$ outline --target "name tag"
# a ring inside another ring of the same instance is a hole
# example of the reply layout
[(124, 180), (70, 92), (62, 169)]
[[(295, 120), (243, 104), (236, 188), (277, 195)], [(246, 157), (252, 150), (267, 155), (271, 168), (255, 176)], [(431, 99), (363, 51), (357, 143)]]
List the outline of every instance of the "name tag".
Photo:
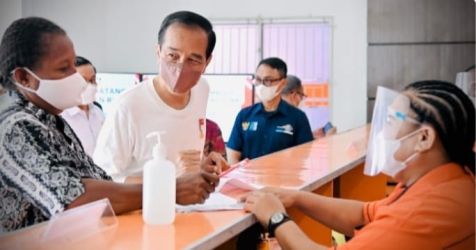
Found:
[(275, 132), (278, 133), (282, 133), (290, 135), (293, 135), (294, 133), (292, 125), (288, 124), (280, 126), (277, 126)]

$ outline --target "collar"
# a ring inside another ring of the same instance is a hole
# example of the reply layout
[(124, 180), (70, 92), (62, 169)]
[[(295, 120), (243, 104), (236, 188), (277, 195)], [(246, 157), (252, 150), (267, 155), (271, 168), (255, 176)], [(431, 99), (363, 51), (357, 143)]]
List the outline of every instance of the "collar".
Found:
[(390, 204), (394, 202), (404, 195), (407, 191), (412, 190), (422, 190), (426, 187), (433, 187), (437, 185), (454, 179), (467, 177), (474, 183), (475, 179), (473, 174), (468, 170), (464, 169), (459, 165), (455, 163), (446, 163), (435, 168), (426, 174), (416, 181), (412, 186), (406, 187), (401, 183), (396, 186), (394, 192), (391, 193), (387, 199), (387, 203)]
[(269, 112), (265, 110), (263, 103), (257, 103), (252, 113), (252, 115), (254, 115), (260, 113), (270, 114), (273, 115), (279, 113), (286, 115), (290, 114), (290, 109), (293, 107), (281, 98), (277, 108), (275, 111)]
[[(77, 106), (70, 108), (62, 112), (68, 113), (67, 114), (72, 117), (73, 116), (77, 115), (83, 112), (85, 112)], [(94, 108), (94, 105), (92, 104), (87, 105), (89, 106), (89, 112), (92, 113)]]
[(466, 176), (474, 182), (474, 175), (471, 173), (469, 173), (459, 165), (455, 163), (446, 163), (435, 168), (423, 176), (418, 180), (411, 186), (408, 188), (422, 187), (426, 185), (433, 186), (437, 185), (441, 183), (446, 182), (453, 179), (460, 178)]

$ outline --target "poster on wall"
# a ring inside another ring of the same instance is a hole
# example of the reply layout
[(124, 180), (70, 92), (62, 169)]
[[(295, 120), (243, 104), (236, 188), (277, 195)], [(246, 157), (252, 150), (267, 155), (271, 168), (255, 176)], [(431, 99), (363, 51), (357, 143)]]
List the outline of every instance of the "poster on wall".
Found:
[(132, 87), (136, 84), (140, 82), (140, 75), (133, 73), (97, 73), (96, 78), (98, 85), (98, 89), (96, 99), (101, 105), (106, 116), (111, 110), (114, 100), (123, 92), (128, 89)]

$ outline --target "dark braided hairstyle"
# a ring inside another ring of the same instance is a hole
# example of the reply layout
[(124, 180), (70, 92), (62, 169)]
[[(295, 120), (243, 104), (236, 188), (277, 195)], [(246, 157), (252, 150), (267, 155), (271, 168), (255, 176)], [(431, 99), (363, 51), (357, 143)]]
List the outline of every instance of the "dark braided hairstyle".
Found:
[(410, 104), (411, 108), (417, 115), (419, 120), (423, 123), (430, 124), (437, 132), (444, 148), (451, 161), (467, 167), (474, 173), (475, 171), (475, 155), (473, 148), (475, 141), (475, 108), (473, 103), (463, 91), (453, 84), (448, 82), (433, 80), (416, 82), (409, 85), (405, 88), (404, 94), (410, 98)]
[(38, 64), (42, 56), (49, 50), (48, 40), (46, 35), (55, 34), (66, 35), (65, 31), (60, 27), (54, 23), (46, 19), (37, 17), (29, 17), (27, 18), (22, 18), (15, 21), (7, 28), (2, 38), (0, 46), (0, 84), (2, 84), (5, 89), (14, 90), (16, 89), (13, 81), (10, 75), (13, 70), (18, 67), (27, 67), (31, 69), (35, 68)]

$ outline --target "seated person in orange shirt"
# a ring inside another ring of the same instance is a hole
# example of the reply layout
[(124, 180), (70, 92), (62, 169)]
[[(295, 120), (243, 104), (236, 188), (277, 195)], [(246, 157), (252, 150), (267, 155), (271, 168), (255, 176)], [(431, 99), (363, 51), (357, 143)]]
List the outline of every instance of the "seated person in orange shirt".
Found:
[[(293, 75), (287, 75), (287, 83), (283, 90), (281, 94), (282, 99), (288, 103), (298, 108), (302, 102), (307, 96), (305, 95), (301, 80), (297, 77)], [(333, 126), (329, 121), (324, 127), (320, 127), (313, 131), (313, 135), (315, 139), (316, 139), (331, 135), (336, 134), (337, 128)]]
[(346, 249), (475, 249), (475, 155), (472, 149), (475, 138), (475, 108), (470, 99), (456, 85), (439, 81), (421, 81), (407, 86), (401, 94), (379, 87), (373, 118), (365, 170), (366, 174), (374, 175), (382, 172), (395, 178), (399, 183), (392, 194), (387, 198), (373, 202), (364, 202), (325, 197), (308, 192), (269, 188), (249, 194), (246, 198), (246, 209), (254, 214), (259, 221), (278, 241), (284, 249), (323, 249), (327, 248), (311, 241), (285, 213), (285, 208), (293, 206), (328, 227), (354, 238), (337, 248)]

